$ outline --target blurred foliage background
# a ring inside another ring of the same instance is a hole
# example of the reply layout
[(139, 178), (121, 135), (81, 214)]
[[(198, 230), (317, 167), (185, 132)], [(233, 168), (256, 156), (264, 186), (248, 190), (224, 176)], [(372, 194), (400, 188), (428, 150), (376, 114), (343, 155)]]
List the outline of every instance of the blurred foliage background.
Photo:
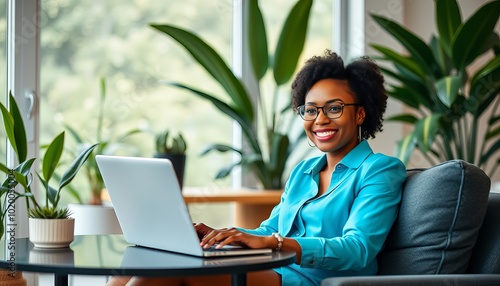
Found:
[[(99, 78), (105, 78), (107, 83), (104, 123), (104, 136), (110, 138), (131, 129), (140, 128), (148, 131), (126, 138), (127, 147), (117, 153), (123, 155), (152, 157), (154, 152), (154, 133), (168, 128), (174, 132), (182, 132), (188, 143), (185, 185), (212, 188), (229, 187), (231, 183), (229, 179), (214, 181), (214, 177), (217, 170), (231, 160), (231, 154), (225, 155), (213, 152), (205, 156), (198, 155), (209, 142), (232, 143), (232, 122), (208, 102), (180, 90), (160, 84), (159, 80), (169, 80), (189, 83), (202, 82), (206, 90), (215, 93), (222, 90), (194, 61), (178, 44), (149, 27), (148, 23), (168, 23), (192, 30), (205, 39), (231, 64), (232, 55), (233, 13), (233, 0), (202, 1), (198, 0), (174, 0), (164, 1), (144, 0), (122, 1), (117, 0), (97, 1), (41, 0), (40, 44), (41, 48), (40, 75), (40, 145), (46, 144), (67, 125), (74, 127), (91, 141), (95, 139), (99, 98)], [(322, 54), (326, 48), (331, 48), (332, 0), (319, 0), (314, 2), (310, 20), (306, 46), (300, 64), (313, 55)], [(259, 3), (264, 15), (270, 46), (274, 46), (285, 17), (294, 3), (286, 0), (266, 0)], [(0, 1), (0, 66), (6, 67), (5, 51), (6, 7), (5, 0)], [(79, 188), (87, 188), (84, 176), (77, 176), (72, 184)], [(0, 70), (0, 89), (5, 90), (6, 68)], [(77, 146), (68, 136), (66, 146), (74, 150)], [(5, 158), (5, 144), (0, 144), (1, 159)], [(72, 202), (72, 198), (66, 196), (63, 203)], [(5, 101), (6, 96), (2, 96), (0, 100)], [(280, 92), (290, 93), (288, 89)]]

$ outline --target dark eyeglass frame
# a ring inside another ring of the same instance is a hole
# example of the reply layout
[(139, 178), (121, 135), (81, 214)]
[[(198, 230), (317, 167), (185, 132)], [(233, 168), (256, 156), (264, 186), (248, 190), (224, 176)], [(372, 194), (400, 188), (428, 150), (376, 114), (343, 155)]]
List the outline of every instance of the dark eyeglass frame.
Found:
[[(358, 103), (353, 103), (333, 102), (331, 103), (323, 106), (305, 105), (298, 106), (296, 109), (301, 118), (305, 121), (312, 121), (316, 120), (319, 115), (319, 109), (321, 109), (326, 117), (330, 119), (335, 119), (339, 118), (343, 115), (344, 107), (347, 106), (362, 106), (362, 104)], [(338, 116), (334, 117), (332, 117), (328, 116), (327, 111), (323, 108), (332, 106), (333, 105), (340, 105), (341, 109)], [(307, 106), (316, 108), (316, 115), (314, 118), (310, 119), (305, 119), (304, 117), (305, 107)]]

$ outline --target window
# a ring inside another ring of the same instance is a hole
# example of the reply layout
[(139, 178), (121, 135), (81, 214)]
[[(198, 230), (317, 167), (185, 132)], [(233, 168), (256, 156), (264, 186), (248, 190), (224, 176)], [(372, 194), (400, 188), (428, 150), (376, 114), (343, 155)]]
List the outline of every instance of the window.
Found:
[[(232, 122), (208, 102), (181, 90), (163, 85), (158, 81), (163, 80), (177, 81), (202, 88), (213, 94), (222, 93), (222, 89), (201, 69), (184, 49), (169, 37), (149, 27), (149, 23), (167, 23), (194, 31), (222, 54), (223, 58), (230, 64), (231, 56), (233, 1), (229, 0), (200, 2), (196, 0), (123, 2), (117, 0), (100, 3), (88, 0), (76, 2), (66, 1), (43, 0), (41, 6), (40, 131), (40, 144), (45, 144), (68, 125), (80, 131), (90, 143), (96, 142), (97, 114), (99, 99), (99, 78), (105, 78), (107, 85), (107, 96), (105, 106), (104, 137), (111, 138), (133, 128), (140, 128), (158, 132), (166, 128), (183, 133), (189, 144), (185, 184), (189, 186), (230, 185), (229, 179), (218, 181), (213, 180), (216, 171), (231, 160), (231, 154), (212, 153), (205, 156), (198, 155), (208, 142), (227, 143), (232, 142)], [(331, 46), (331, 1), (318, 1), (313, 4), (306, 47), (299, 65), (312, 55), (320, 53)], [(276, 43), (278, 35), (287, 14), (293, 5), (289, 0), (260, 1), (266, 23), (271, 53)], [(154, 153), (154, 133), (142, 133), (130, 137), (123, 142), (129, 143), (128, 148), (121, 149), (119, 155), (150, 156)], [(74, 142), (67, 138), (68, 147), (75, 148)]]
[[(0, 96), (0, 102), (5, 105), (6, 100), (7, 88), (6, 80), (7, 78), (7, 72), (6, 49), (6, 45), (7, 33), (6, 35), (7, 27), (7, 5), (6, 0), (0, 0), (0, 67), (4, 67), (0, 71), (0, 90), (4, 92), (4, 96)], [(0, 157), (3, 163), (7, 162), (6, 161), (6, 142), (2, 140), (0, 144)], [(0, 128), (0, 138), (6, 138), (4, 128)]]
[[(125, 155), (152, 157), (154, 152), (154, 133), (169, 128), (173, 133), (182, 132), (188, 143), (187, 169), (184, 181), (186, 185), (193, 186), (216, 184), (228, 185), (230, 181), (214, 181), (215, 171), (230, 160), (230, 155), (212, 154), (200, 156), (200, 152), (207, 142), (219, 141), (225, 143), (231, 142), (232, 122), (207, 102), (189, 93), (161, 84), (160, 80), (177, 81), (198, 87), (203, 81), (203, 89), (215, 93), (222, 90), (194, 61), (189, 54), (172, 39), (150, 27), (149, 23), (168, 23), (194, 31), (209, 42), (229, 62), (231, 54), (231, 32), (232, 10), (231, 1), (201, 1), (193, 0), (159, 1), (122, 1), (118, 0), (99, 2), (89, 0), (81, 1), (61, 1), (43, 0), (41, 19), (41, 105), (40, 118), (41, 130), (40, 143), (44, 144), (69, 125), (81, 132), (90, 143), (96, 142), (97, 114), (99, 99), (99, 78), (104, 77), (107, 84), (103, 136), (112, 141), (129, 129), (138, 128), (151, 131), (131, 136), (122, 142), (128, 143), (128, 148), (121, 148), (118, 154)], [(67, 147), (76, 148), (73, 140), (67, 138)]]

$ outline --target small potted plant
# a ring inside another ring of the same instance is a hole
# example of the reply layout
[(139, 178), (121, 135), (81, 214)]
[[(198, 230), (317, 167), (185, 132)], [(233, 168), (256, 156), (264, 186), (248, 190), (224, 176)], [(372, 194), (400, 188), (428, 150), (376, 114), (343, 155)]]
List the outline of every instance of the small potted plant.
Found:
[(170, 130), (165, 130), (156, 135), (155, 140), (156, 153), (154, 155), (155, 158), (165, 158), (169, 159), (172, 163), (178, 179), (179, 183), (182, 189), (184, 175), (186, 156), (187, 144), (184, 138), (180, 132), (175, 136), (170, 137)]
[[(37, 174), (45, 190), (44, 204), (37, 199), (31, 190), (32, 179), (31, 168), (36, 158), (27, 159), (27, 138), (24, 124), (14, 97), (10, 93), (9, 98), (10, 106), (9, 110), (0, 102), (0, 108), (7, 137), (19, 163), (18, 167), (12, 168), (2, 165), (1, 170), (10, 174), (3, 185), (2, 191), (14, 189), (18, 184), (24, 188), (24, 193), (15, 193), (14, 198), (25, 197), (29, 216), (29, 230), (30, 240), (38, 247), (54, 248), (59, 247), (67, 247), (74, 239), (74, 219), (69, 217), (70, 213), (67, 207), (59, 207), (60, 194), (63, 188), (71, 182), (94, 149), (99, 145), (95, 143), (80, 153), (60, 178), (57, 189), (48, 184), (55, 175), (55, 169), (59, 166), (64, 147), (64, 132), (60, 133), (48, 146), (42, 160), (42, 172)], [(57, 237), (53, 232), (61, 232)], [(62, 228), (68, 228), (62, 234)]]
[(60, 207), (59, 205), (61, 190), (71, 182), (98, 144), (95, 144), (82, 151), (63, 174), (59, 180), (57, 188), (51, 187), (50, 182), (54, 175), (56, 169), (60, 164), (61, 159), (64, 147), (64, 141), (65, 133), (61, 132), (58, 136), (56, 136), (47, 148), (42, 161), (42, 170), (41, 174), (37, 171), (37, 175), (45, 191), (45, 200), (43, 204), (38, 202), (34, 196), (30, 196), (28, 202), (29, 224), (29, 232), (30, 240), (36, 247), (45, 248), (56, 248), (67, 247), (74, 240), (74, 218), (70, 217), (71, 213), (68, 207)]

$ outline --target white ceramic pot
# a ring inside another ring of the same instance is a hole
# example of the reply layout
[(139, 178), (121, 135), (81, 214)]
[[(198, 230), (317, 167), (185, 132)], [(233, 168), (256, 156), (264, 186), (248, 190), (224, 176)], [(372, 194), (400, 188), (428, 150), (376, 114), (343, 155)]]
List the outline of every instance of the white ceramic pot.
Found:
[(68, 206), (71, 212), (71, 217), (75, 218), (75, 235), (87, 235), (110, 234), (121, 234), (122, 232), (114, 209), (112, 206), (102, 205), (74, 204), (69, 204)]
[(74, 218), (60, 219), (49, 219), (29, 218), (29, 238), (36, 248), (60, 248), (69, 247), (70, 243), (74, 240), (74, 228), (75, 222)]

